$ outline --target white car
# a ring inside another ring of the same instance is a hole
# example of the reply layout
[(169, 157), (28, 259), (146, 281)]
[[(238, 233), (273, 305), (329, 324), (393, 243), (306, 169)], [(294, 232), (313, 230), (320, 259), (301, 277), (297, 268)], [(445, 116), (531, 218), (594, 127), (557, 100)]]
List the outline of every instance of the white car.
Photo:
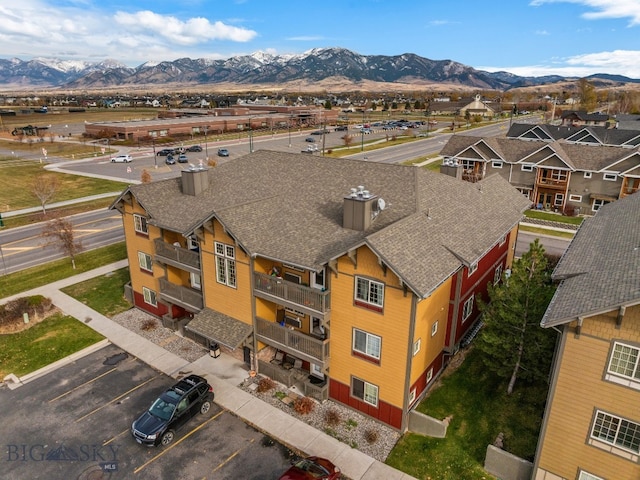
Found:
[(114, 163), (128, 163), (132, 162), (132, 158), (131, 155), (125, 154), (121, 155), (119, 155), (111, 158), (111, 162)]

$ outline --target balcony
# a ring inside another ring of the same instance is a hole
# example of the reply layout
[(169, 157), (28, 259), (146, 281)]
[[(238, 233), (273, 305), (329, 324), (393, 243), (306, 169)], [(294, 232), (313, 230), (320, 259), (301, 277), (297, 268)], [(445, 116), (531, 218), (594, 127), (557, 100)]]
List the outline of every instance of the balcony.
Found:
[(316, 289), (290, 282), (281, 278), (257, 272), (254, 272), (255, 295), (272, 301), (277, 300), (286, 302), (293, 307), (300, 307), (313, 315), (322, 314), (327, 313), (330, 309), (330, 292)]
[(176, 246), (166, 242), (161, 239), (154, 239), (155, 249), (155, 257), (156, 261), (173, 266), (194, 273), (200, 273), (200, 257), (199, 252)]
[(308, 372), (295, 369), (286, 369), (279, 365), (276, 365), (259, 360), (258, 367), (259, 372), (288, 387), (295, 386), (301, 387), (304, 395), (314, 398), (319, 401), (323, 402), (328, 399), (328, 392), (329, 388), (326, 380), (320, 383), (310, 380)]
[(282, 326), (274, 321), (270, 321), (257, 317), (256, 320), (257, 329), (256, 333), (258, 340), (285, 351), (303, 360), (320, 365), (324, 368), (329, 359), (329, 340), (321, 340), (295, 330)]
[(174, 284), (163, 278), (159, 278), (160, 290), (160, 297), (167, 302), (180, 306), (191, 312), (196, 313), (204, 309), (203, 296), (201, 292), (184, 286)]

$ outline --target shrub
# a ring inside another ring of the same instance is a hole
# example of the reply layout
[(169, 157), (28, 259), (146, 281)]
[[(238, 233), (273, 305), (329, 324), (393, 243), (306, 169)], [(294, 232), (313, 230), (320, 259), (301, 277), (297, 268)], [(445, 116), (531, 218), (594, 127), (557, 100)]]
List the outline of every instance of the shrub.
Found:
[(149, 319), (145, 321), (144, 321), (142, 325), (141, 326), (141, 330), (145, 331), (149, 331), (154, 330), (157, 326), (156, 320), (154, 319)]
[(301, 397), (296, 399), (294, 403), (294, 408), (296, 412), (300, 414), (305, 415), (313, 411), (314, 406), (315, 406), (314, 402), (311, 398), (307, 397)]
[(367, 428), (364, 433), (364, 437), (367, 442), (367, 443), (372, 444), (376, 443), (378, 441), (379, 437), (378, 431), (372, 428)]
[(275, 383), (271, 378), (265, 377), (261, 378), (258, 384), (257, 391), (259, 393), (263, 393), (275, 388), (276, 384)]
[(341, 420), (341, 418), (340, 414), (337, 409), (331, 408), (326, 411), (324, 415), (324, 419), (327, 425), (331, 426), (335, 426), (339, 424)]

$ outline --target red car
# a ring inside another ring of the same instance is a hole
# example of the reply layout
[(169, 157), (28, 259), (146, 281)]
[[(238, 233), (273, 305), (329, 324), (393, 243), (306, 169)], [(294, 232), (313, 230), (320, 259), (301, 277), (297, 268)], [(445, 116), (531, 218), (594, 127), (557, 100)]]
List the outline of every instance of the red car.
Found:
[(341, 470), (330, 461), (323, 458), (313, 456), (296, 461), (278, 480), (338, 480), (341, 476)]

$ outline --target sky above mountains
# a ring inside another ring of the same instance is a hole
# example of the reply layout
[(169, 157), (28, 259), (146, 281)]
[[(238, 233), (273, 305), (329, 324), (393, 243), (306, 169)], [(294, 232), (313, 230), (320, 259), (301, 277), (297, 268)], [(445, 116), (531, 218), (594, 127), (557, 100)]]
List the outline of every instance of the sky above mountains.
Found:
[(396, 55), (412, 53), (434, 60), (451, 60), (491, 72), (502, 70), (525, 76), (559, 75), (568, 76), (585, 76), (595, 73), (619, 74), (640, 80), (640, 0), (417, 0), (406, 2), (394, 0), (323, 0), (315, 2), (287, 0), (21, 0), (0, 4), (0, 58), (28, 60), (39, 57), (95, 62), (112, 59), (133, 67), (148, 61), (174, 60), (182, 57), (220, 59), (262, 51), (277, 55), (296, 54), (318, 47), (342, 47), (363, 55)]

